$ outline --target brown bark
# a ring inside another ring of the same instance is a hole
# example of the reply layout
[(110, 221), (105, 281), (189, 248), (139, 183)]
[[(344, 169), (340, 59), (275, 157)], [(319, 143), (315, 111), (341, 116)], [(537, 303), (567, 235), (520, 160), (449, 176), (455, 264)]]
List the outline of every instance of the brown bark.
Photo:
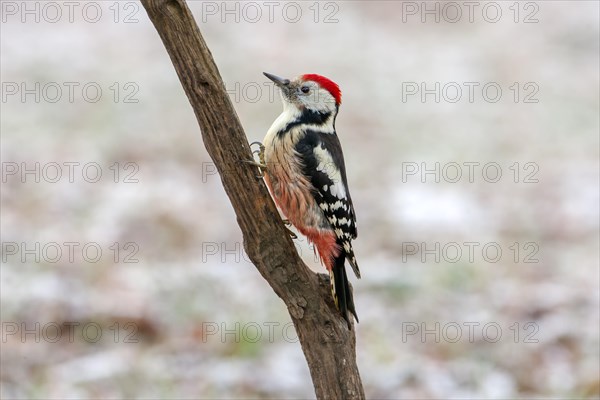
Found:
[[(258, 270), (277, 294), (286, 304), (295, 327), (310, 370), (316, 395), (320, 399), (364, 399), (364, 392), (356, 363), (354, 330), (348, 330), (346, 323), (335, 308), (331, 299), (328, 275), (312, 273), (299, 257), (264, 183), (256, 178), (257, 169), (242, 162), (252, 158), (248, 142), (215, 63), (185, 0), (140, 0), (164, 44), (198, 120), (205, 146), (219, 172), (223, 185), (237, 216), (237, 220), (243, 234), (245, 251)], [(261, 72), (257, 64), (257, 76)]]

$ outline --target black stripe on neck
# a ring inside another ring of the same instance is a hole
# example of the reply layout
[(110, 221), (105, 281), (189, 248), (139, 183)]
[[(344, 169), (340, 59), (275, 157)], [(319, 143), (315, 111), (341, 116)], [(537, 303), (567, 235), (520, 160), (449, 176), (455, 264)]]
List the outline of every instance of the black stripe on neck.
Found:
[(301, 115), (293, 121), (287, 124), (283, 129), (277, 133), (281, 135), (287, 132), (297, 126), (302, 125), (308, 124), (317, 125), (324, 125), (331, 116), (331, 112), (322, 112), (306, 109), (304, 109)]

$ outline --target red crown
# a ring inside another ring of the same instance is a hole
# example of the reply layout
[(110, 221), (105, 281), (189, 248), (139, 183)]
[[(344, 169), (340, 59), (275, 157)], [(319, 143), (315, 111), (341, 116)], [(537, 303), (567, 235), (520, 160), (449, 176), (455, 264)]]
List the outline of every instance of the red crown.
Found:
[(319, 84), (323, 88), (327, 90), (334, 98), (337, 105), (341, 105), (341, 92), (339, 87), (336, 83), (325, 77), (317, 74), (306, 74), (302, 76), (302, 80), (309, 81), (313, 81)]

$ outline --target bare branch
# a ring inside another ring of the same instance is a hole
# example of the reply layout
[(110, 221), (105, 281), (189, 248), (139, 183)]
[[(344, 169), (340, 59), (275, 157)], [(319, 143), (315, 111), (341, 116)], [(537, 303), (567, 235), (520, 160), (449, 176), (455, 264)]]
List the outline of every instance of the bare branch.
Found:
[(241, 161), (253, 159), (248, 142), (213, 58), (194, 20), (185, 0), (141, 0), (162, 40), (171, 59), (200, 126), (204, 143), (219, 172), (223, 185), (237, 216), (237, 220), (243, 234), (245, 250), (257, 269), (287, 306), (300, 340), (310, 371), (316, 394), (319, 399), (364, 399), (364, 392), (356, 363), (354, 330), (349, 330), (330, 299), (329, 278), (323, 274), (313, 274), (299, 257), (264, 183), (256, 178), (256, 170)]

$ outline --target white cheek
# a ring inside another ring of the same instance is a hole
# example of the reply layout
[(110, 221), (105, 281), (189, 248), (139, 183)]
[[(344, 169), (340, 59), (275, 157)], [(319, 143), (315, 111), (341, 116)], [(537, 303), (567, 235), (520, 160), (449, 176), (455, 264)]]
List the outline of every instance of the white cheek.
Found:
[(318, 111), (325, 112), (331, 112), (335, 111), (335, 100), (328, 91), (320, 88), (312, 88), (309, 94), (301, 97), (301, 101), (307, 108)]

